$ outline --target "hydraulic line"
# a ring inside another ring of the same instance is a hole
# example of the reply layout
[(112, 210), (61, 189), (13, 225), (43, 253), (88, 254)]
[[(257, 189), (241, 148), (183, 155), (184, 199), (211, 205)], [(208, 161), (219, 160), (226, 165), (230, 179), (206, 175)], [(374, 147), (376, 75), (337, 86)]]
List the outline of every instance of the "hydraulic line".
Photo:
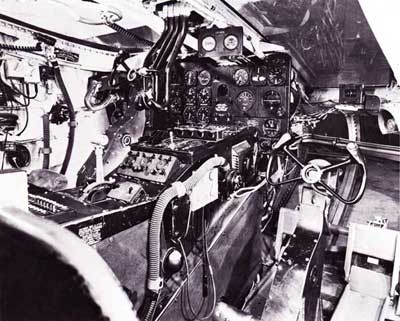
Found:
[(176, 44), (177, 40), (182, 28), (183, 28), (182, 21), (182, 16), (172, 17), (173, 25), (173, 31), (170, 38), (163, 51), (160, 52), (160, 58), (157, 65), (156, 65), (154, 69), (158, 70), (162, 70), (165, 68), (167, 60), (170, 56), (173, 49)]
[(164, 29), (161, 35), (157, 41), (152, 47), (148, 53), (143, 63), (144, 67), (149, 68), (152, 63), (153, 63), (154, 59), (154, 55), (164, 40), (167, 32), (168, 27), (167, 20), (164, 19)]
[(149, 241), (148, 272), (147, 289), (151, 294), (151, 298), (153, 298), (148, 306), (145, 306), (145, 321), (151, 321), (154, 315), (155, 309), (157, 305), (157, 299), (162, 287), (163, 279), (160, 273), (160, 241), (161, 227), (164, 213), (169, 203), (176, 197), (182, 197), (190, 192), (192, 189), (202, 178), (205, 175), (213, 169), (224, 165), (226, 160), (222, 157), (217, 156), (206, 160), (185, 182), (176, 182), (170, 187), (162, 193), (158, 199), (152, 214), (150, 222), (149, 235)]
[(174, 17), (174, 31), (171, 38), (164, 51), (160, 53), (161, 57), (157, 66), (156, 67), (157, 72), (155, 75), (155, 92), (154, 90), (155, 101), (159, 103), (163, 99), (161, 90), (158, 86), (160, 83), (159, 79), (160, 73), (165, 71), (165, 68), (167, 64), (167, 60), (171, 57), (172, 53), (177, 46), (177, 41), (178, 43), (179, 36), (184, 28), (183, 21), (184, 16)]
[[(169, 17), (168, 17), (163, 21), (165, 22), (164, 31), (159, 40), (159, 45), (155, 48), (154, 49), (154, 54), (156, 54), (155, 58), (147, 56), (146, 58), (149, 62), (149, 67), (154, 71), (158, 70), (157, 69), (156, 67), (161, 57), (161, 53), (165, 50), (165, 47), (168, 43), (169, 42), (172, 35), (174, 25), (173, 24), (173, 19)], [(151, 87), (154, 92), (158, 92), (158, 86), (156, 76), (157, 75), (153, 72), (151, 74)], [(147, 91), (147, 84), (145, 80), (144, 83), (144, 87)], [(150, 59), (151, 61), (152, 59), (151, 64), (150, 63)]]
[(175, 45), (172, 50), (171, 55), (169, 56), (165, 70), (166, 77), (165, 86), (165, 103), (168, 104), (169, 102), (169, 89), (171, 72), (171, 68), (175, 61), (180, 49), (182, 46), (186, 36), (188, 29), (188, 19), (186, 16), (182, 16), (181, 21), (180, 31), (177, 38)]
[(151, 69), (157, 69), (160, 60), (162, 55), (160, 54), (164, 52), (167, 45), (170, 41), (174, 30), (174, 18), (170, 18), (170, 17), (166, 19), (167, 27), (166, 34), (160, 47), (160, 48), (159, 52), (154, 61), (152, 65), (151, 64)]
[(43, 147), (41, 151), (43, 154), (43, 169), (49, 169), (50, 163), (50, 155), (51, 151), (50, 142), (50, 128), (49, 115), (50, 114), (46, 113), (42, 116), (43, 126)]
[(59, 65), (56, 59), (51, 61), (54, 72), (55, 78), (67, 105), (69, 113), (69, 127), (68, 142), (65, 156), (62, 165), (60, 172), (64, 176), (68, 168), (71, 157), (74, 144), (75, 133), (76, 121), (75, 111), (71, 100), (62, 78)]

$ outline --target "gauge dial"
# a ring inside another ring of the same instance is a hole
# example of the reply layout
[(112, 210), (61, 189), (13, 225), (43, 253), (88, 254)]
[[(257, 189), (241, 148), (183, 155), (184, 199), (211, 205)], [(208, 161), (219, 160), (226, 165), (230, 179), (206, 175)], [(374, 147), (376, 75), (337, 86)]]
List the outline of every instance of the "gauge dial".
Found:
[(240, 93), (237, 98), (237, 103), (239, 107), (242, 111), (246, 112), (251, 109), (255, 101), (254, 95), (249, 91), (245, 90)]
[(210, 102), (211, 98), (210, 88), (208, 87), (206, 87), (201, 89), (198, 95), (198, 100), (200, 104), (208, 104)]
[(200, 108), (199, 109), (197, 112), (197, 118), (198, 122), (203, 123), (204, 123), (208, 124), (210, 121), (210, 116), (211, 112), (209, 107), (208, 106), (204, 106)]
[(216, 39), (212, 36), (206, 36), (202, 41), (202, 48), (206, 51), (213, 51), (216, 47)]
[(196, 90), (194, 88), (190, 88), (186, 91), (185, 96), (185, 100), (186, 104), (195, 104), (196, 100)]
[(209, 85), (209, 84), (211, 81), (211, 74), (210, 72), (206, 70), (202, 70), (199, 74), (198, 76), (198, 80), (200, 84), (200, 85), (205, 86)]
[(185, 82), (186, 86), (190, 86), (188, 87), (195, 86), (197, 83), (197, 76), (196, 71), (192, 71), (190, 70), (185, 73)]
[(282, 103), (281, 98), (281, 97), (277, 91), (271, 90), (264, 93), (263, 98), (263, 104), (264, 108), (271, 112), (272, 114), (276, 114)]
[(230, 50), (234, 50), (238, 47), (239, 41), (238, 37), (234, 35), (228, 35), (224, 40), (224, 45), (226, 49)]
[(183, 113), (183, 117), (185, 122), (188, 123), (192, 123), (196, 122), (196, 111), (195, 106), (188, 106), (184, 109)]
[(247, 84), (249, 79), (249, 74), (247, 70), (245, 69), (239, 69), (234, 73), (233, 78), (237, 86), (243, 86)]
[(173, 97), (170, 102), (169, 108), (170, 112), (177, 114), (179, 114), (181, 111), (182, 101), (180, 97)]
[(286, 80), (286, 74), (285, 69), (281, 66), (275, 66), (268, 69), (268, 84), (276, 86), (284, 84)]
[(265, 85), (267, 80), (267, 73), (265, 67), (258, 67), (254, 69), (251, 76), (251, 80), (254, 85)]
[(280, 127), (281, 127), (280, 122), (279, 120), (272, 118), (265, 120), (264, 124), (263, 125), (263, 131), (265, 136), (270, 137), (275, 137), (279, 135)]

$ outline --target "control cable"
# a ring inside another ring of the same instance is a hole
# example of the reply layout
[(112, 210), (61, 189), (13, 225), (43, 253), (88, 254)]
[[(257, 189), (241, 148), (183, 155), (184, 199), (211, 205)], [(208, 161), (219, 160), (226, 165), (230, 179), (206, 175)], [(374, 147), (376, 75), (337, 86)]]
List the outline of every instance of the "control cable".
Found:
[[(6, 148), (8, 137), (8, 131), (6, 131), (5, 137), (3, 143), (3, 153), (2, 157), (1, 170), (5, 169), (4, 168), (5, 159), (6, 155)], [(7, 91), (4, 83), (2, 79), (0, 79), (1, 87), (1, 89), (7, 101), (9, 101), (11, 105), (11, 109), (10, 112), (12, 115), (13, 111), (13, 107), (12, 100), (9, 99)], [(0, 60), (0, 66), (2, 65), (3, 61), (4, 60)]]
[(207, 250), (203, 248), (203, 255), (208, 257), (206, 259), (208, 263), (206, 266), (207, 267), (206, 271), (209, 275), (212, 287), (213, 300), (213, 304), (211, 309), (209, 313), (203, 317), (199, 318), (199, 315), (203, 307), (205, 301), (204, 298), (198, 312), (196, 313), (193, 308), (189, 293), (190, 287), (190, 274), (187, 256), (181, 240), (180, 238), (178, 241), (182, 254), (184, 258), (186, 274), (186, 296), (189, 309), (193, 316), (191, 319), (194, 320), (204, 320), (209, 319), (212, 315), (215, 309), (217, 301), (216, 294), (216, 289), (215, 280), (212, 267), (209, 261)]
[(125, 37), (135, 41), (139, 43), (145, 45), (143, 46), (149, 47), (153, 46), (153, 42), (136, 35), (128, 30), (119, 25), (115, 23), (107, 22), (106, 20), (106, 25), (112, 29), (125, 36)]

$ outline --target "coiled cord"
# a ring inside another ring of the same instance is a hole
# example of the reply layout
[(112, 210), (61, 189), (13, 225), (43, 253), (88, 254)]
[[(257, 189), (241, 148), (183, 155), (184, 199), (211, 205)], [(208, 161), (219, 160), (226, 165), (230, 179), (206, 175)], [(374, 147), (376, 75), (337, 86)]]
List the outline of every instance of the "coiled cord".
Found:
[(0, 42), (0, 49), (3, 50), (9, 50), (22, 51), (29, 52), (42, 51), (42, 47), (40, 42), (39, 42), (35, 45), (37, 46), (24, 46), (9, 44), (1, 44)]
[(153, 42), (150, 41), (134, 34), (129, 31), (121, 26), (115, 23), (108, 23), (107, 26), (128, 38), (136, 41), (148, 47), (152, 47), (153, 46)]

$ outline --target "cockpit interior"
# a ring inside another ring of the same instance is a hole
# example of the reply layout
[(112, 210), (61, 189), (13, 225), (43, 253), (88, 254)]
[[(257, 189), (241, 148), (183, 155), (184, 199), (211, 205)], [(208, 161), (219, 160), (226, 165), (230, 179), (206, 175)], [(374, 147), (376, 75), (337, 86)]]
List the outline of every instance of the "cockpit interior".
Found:
[(188, 321), (400, 321), (400, 85), (400, 47), (397, 39), (399, 2), (388, 0), (386, 4), (365, 0), (2, 0), (0, 16), (0, 320), (9, 321)]

